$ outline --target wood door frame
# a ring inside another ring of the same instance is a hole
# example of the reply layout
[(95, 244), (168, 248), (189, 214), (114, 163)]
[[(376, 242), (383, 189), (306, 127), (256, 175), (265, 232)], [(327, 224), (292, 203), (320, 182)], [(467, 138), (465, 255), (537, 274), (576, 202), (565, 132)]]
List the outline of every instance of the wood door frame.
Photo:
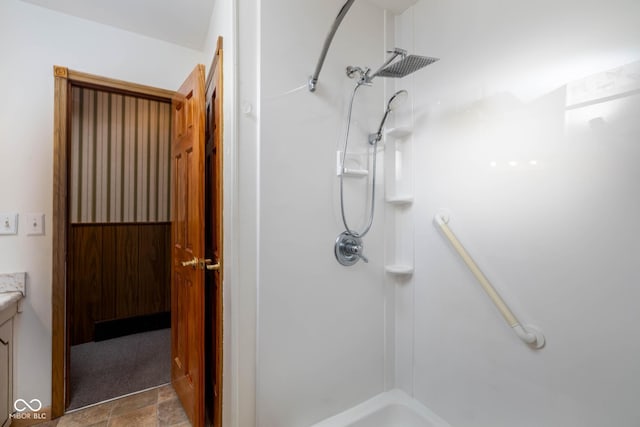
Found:
[(67, 278), (66, 263), (68, 244), (70, 144), (70, 106), (70, 92), (72, 86), (80, 86), (170, 102), (176, 92), (75, 71), (62, 66), (54, 66), (54, 120), (53, 151), (53, 203), (52, 226), (52, 401), (51, 414), (53, 419), (64, 415), (68, 400), (69, 347), (68, 336)]

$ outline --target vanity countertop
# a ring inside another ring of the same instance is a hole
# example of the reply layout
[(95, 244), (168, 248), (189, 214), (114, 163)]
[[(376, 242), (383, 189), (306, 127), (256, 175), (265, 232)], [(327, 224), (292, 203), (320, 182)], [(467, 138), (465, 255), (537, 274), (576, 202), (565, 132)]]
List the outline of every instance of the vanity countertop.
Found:
[(9, 307), (14, 303), (18, 301), (23, 298), (22, 292), (12, 291), (10, 292), (4, 292), (0, 293), (0, 312), (4, 311), (5, 309)]
[[(9, 274), (0, 274), (0, 314), (1, 314), (0, 318), (4, 318), (7, 313), (3, 313), (6, 309), (11, 307), (22, 299), (26, 294), (26, 273), (11, 273)], [(17, 303), (15, 308), (19, 311)]]

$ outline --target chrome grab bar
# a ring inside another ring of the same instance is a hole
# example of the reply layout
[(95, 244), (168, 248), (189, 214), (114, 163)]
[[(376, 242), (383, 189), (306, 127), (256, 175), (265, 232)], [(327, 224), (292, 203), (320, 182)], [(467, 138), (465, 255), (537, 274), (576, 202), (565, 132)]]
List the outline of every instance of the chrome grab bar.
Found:
[(333, 38), (340, 24), (355, 0), (347, 0), (340, 10), (325, 40), (322, 51), (314, 72), (313, 76), (310, 77), (308, 81), (308, 88), (310, 92), (315, 92), (317, 81), (324, 62)]
[(545, 337), (537, 327), (529, 325), (525, 328), (520, 322), (505, 302), (485, 276), (449, 227), (448, 224), (449, 219), (446, 214), (439, 213), (435, 215), (434, 219), (436, 223), (442, 231), (458, 254), (462, 259), (500, 312), (505, 320), (518, 336), (520, 339), (533, 348), (540, 349), (545, 345)]

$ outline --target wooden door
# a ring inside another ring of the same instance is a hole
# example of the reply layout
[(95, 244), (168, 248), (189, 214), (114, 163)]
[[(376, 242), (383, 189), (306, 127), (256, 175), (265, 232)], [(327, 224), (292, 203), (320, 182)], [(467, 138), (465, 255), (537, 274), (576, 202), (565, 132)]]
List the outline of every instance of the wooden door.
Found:
[(171, 372), (172, 384), (181, 401), (193, 427), (204, 426), (204, 383), (205, 371), (204, 348), (205, 336), (204, 259), (204, 196), (205, 176), (204, 172), (205, 150), (205, 81), (204, 66), (198, 65), (181, 86), (173, 100), (172, 111), (172, 178), (173, 190), (172, 213), (172, 298), (171, 302), (172, 318), (172, 367)]
[(207, 425), (222, 427), (222, 377), (223, 333), (223, 294), (222, 281), (223, 235), (222, 212), (223, 189), (222, 182), (222, 70), (222, 37), (218, 38), (215, 55), (208, 75), (206, 89), (206, 151), (205, 172), (206, 176), (205, 207), (206, 226), (205, 231), (205, 251), (207, 258), (212, 260), (205, 277), (206, 295), (205, 317), (206, 321), (206, 345), (205, 352), (206, 368), (205, 405)]

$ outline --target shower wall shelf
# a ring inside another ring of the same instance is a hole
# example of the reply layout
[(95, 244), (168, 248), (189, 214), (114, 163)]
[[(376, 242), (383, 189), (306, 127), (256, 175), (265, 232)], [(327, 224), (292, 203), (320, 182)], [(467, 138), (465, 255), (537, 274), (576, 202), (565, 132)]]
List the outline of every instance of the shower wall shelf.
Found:
[(342, 171), (337, 171), (338, 176), (342, 174), (346, 177), (364, 177), (368, 176), (369, 172), (367, 170), (344, 168), (344, 170)]
[(386, 129), (385, 135), (389, 138), (393, 138), (399, 140), (403, 140), (409, 137), (412, 133), (412, 129), (405, 127), (397, 127), (395, 128), (391, 128), (387, 130)]
[(414, 200), (413, 196), (409, 195), (406, 195), (402, 196), (398, 196), (390, 197), (386, 199), (386, 202), (392, 205), (399, 206), (408, 206), (412, 204)]
[(347, 153), (345, 160), (345, 167), (343, 168), (341, 167), (342, 163), (342, 151), (337, 151), (336, 160), (336, 176), (344, 175), (346, 177), (365, 177), (369, 175), (369, 171), (360, 167), (366, 161), (367, 154)]
[(385, 271), (392, 274), (401, 275), (409, 275), (413, 274), (414, 270), (414, 266), (408, 265), (397, 264), (395, 265), (386, 265), (385, 267)]

